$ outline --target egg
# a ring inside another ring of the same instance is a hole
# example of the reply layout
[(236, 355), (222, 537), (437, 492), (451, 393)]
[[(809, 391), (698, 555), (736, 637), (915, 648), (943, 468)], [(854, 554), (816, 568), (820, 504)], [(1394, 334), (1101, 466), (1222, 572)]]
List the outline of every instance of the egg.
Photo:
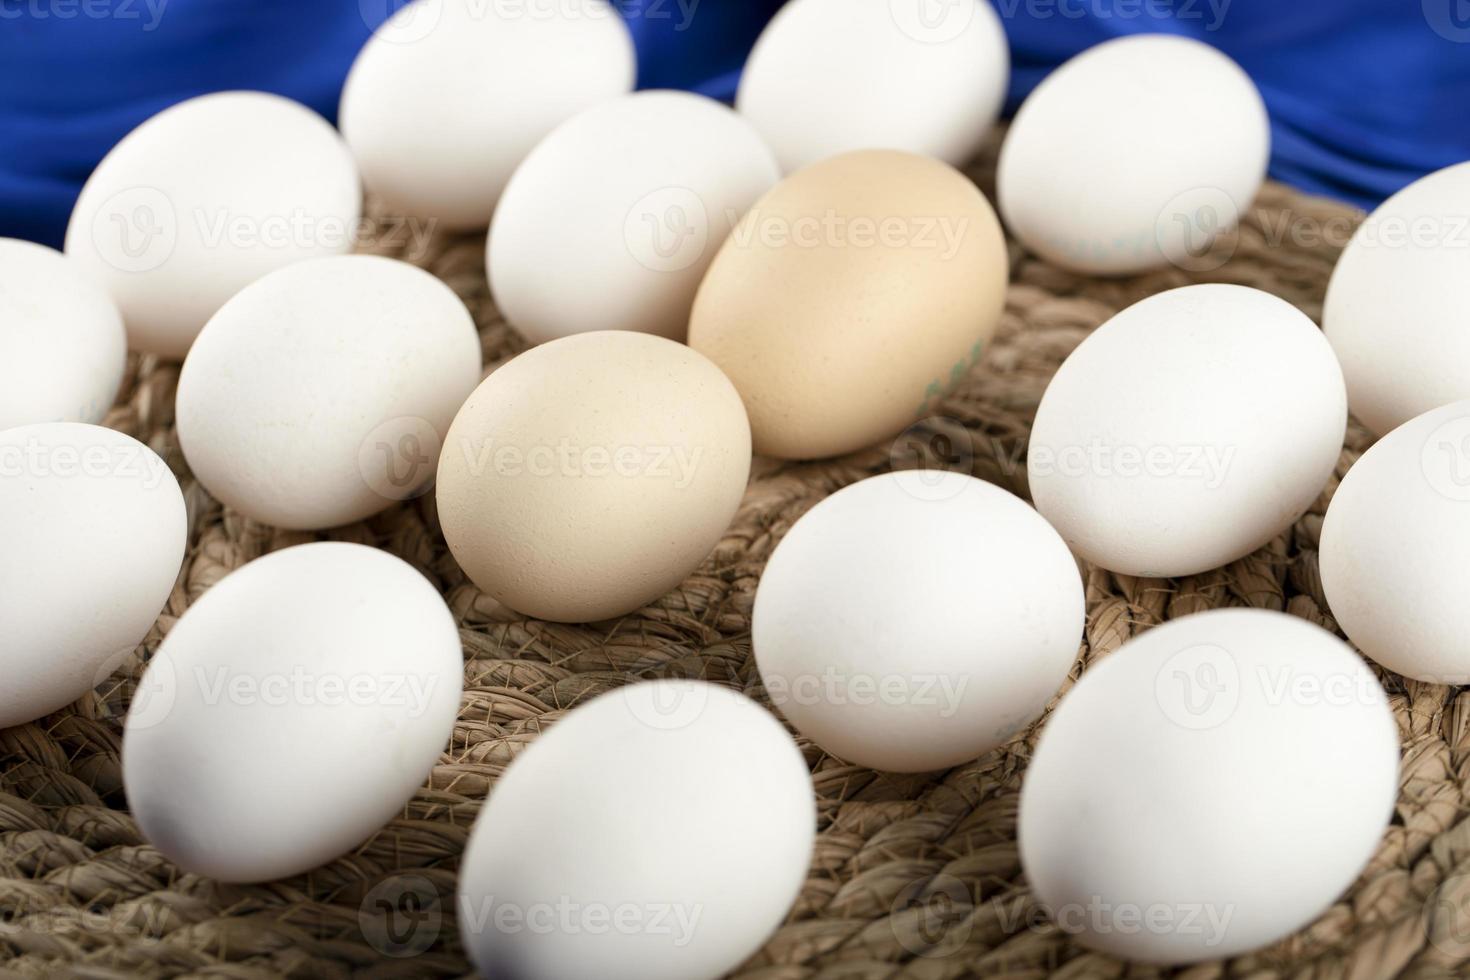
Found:
[(779, 177), (774, 157), (748, 122), (710, 98), (682, 92), (649, 91), (599, 104), (561, 124), (529, 153), (506, 187), (488, 234), (487, 273), (495, 302), (512, 326), (534, 344), (582, 332), (613, 330), (640, 331), (682, 341), (686, 335), (690, 308), (700, 280), (732, 226)]
[(903, 151), (869, 150), (836, 156), (787, 177), (750, 210), (724, 244), (701, 285), (691, 316), (689, 344), (715, 362), (730, 377), (746, 403), (757, 453), (791, 459), (830, 457), (857, 450), (894, 435), (933, 411), (950, 387), (965, 377), (995, 331), (1004, 302), (1009, 267), (1003, 237), (992, 209), (972, 182), (944, 163)]
[(485, 227), (512, 172), (534, 145), (559, 123), (587, 107), (632, 91), (636, 69), (632, 38), (615, 8), (604, 0), (560, 0), (556, 3), (477, 3), (464, 0), (416, 0), (399, 8), (374, 34), (356, 58), (341, 94), (340, 125), (369, 190), (394, 212), (425, 218), (450, 231)]
[(207, 94), (174, 105), (136, 127), (102, 159), (81, 190), (66, 231), (65, 250), (85, 272), (104, 285), (122, 311), (132, 349), (180, 361), (203, 325), (233, 294), (262, 275), (296, 261), (349, 251), (358, 233), (361, 193), (352, 157), (332, 126), (309, 109), (283, 97), (261, 92), (235, 91)]
[(1187, 616), (1155, 627), (1089, 668), (1048, 719), (1022, 785), (1019, 815), (1020, 857), (1038, 904), (1061, 929), (1087, 946), (1116, 957), (1155, 964), (1225, 959), (1266, 946), (1315, 921), (1352, 884), (1374, 853), (1393, 811), (1398, 783), (1398, 732), (1383, 690), (1366, 664), (1335, 636), (1303, 620), (1273, 611), (1230, 609)]
[(1388, 669), (1417, 680), (1450, 685), (1470, 684), (1470, 651), (1464, 640), (1470, 633), (1470, 611), (1463, 596), (1466, 554), (1470, 554), (1470, 401), (1460, 401), (1428, 412), (1394, 429), (1371, 447), (1348, 471), (1333, 497), (1321, 529), (1319, 560), (1322, 587), (1334, 618), (1358, 649)]
[(736, 106), (769, 141), (786, 173), (851, 150), (879, 148), (898, 149), (935, 157), (960, 166), (976, 155), (1000, 111), (1009, 79), (1009, 51), (999, 17), (985, 0), (960, 0), (929, 9), (926, 0), (790, 0), (767, 26), (753, 49), (740, 80)]
[(121, 316), (106, 291), (82, 274), (78, 264), (52, 249), (22, 240), (0, 238), (0, 430), (20, 425), (60, 421), (95, 423), (101, 421), (117, 396), (126, 363), (126, 335)]
[(756, 951), (787, 915), (806, 877), (814, 840), (815, 814), (810, 775), (791, 737), (765, 710), (740, 694), (702, 682), (664, 680), (637, 684), (603, 695), (574, 709), (517, 756), (496, 784), (470, 835), (460, 868), (458, 921), (463, 942), (481, 976), (539, 980), (712, 980), (730, 972)]
[(177, 396), (177, 435), (192, 472), (212, 495), (241, 514), (278, 527), (295, 530), (324, 529), (361, 520), (422, 492), (432, 480), (444, 434), (458, 409), (481, 379), (481, 349), (471, 314), (448, 286), (414, 265), (382, 257), (355, 255), (312, 260), (277, 270), (240, 291), (210, 320), (190, 352), (180, 375)]
[(1018, 109), (1000, 152), (997, 175), (1000, 208), (1009, 229), (1027, 248), (1051, 262), (1090, 275), (1126, 275), (1165, 265), (1222, 264), (1209, 250), (1219, 234), (1233, 228), (1264, 183), (1270, 148), (1269, 118), (1262, 98), (1247, 74), (1226, 55), (1199, 41), (1176, 35), (1144, 34), (1112, 39), (1082, 52), (1048, 75)]
[(522, 614), (560, 622), (599, 621), (633, 612), (678, 587), (706, 558), (724, 534), (742, 499), (750, 469), (750, 433), (741, 402), (730, 382), (708, 360), (681, 344), (644, 334), (617, 331), (575, 335), (530, 350), (493, 372), (464, 404), (448, 432), (438, 466), (437, 505), (445, 539), (461, 567), (480, 589)]
[(462, 691), (462, 658), (458, 629), (436, 588), (409, 564), (387, 553), (356, 544), (317, 542), (281, 550), (250, 562), (215, 584), (178, 620), (147, 667), (125, 722), (122, 751), (123, 778), (130, 810), (146, 840), (183, 870), (230, 883), (262, 882), (305, 872), (345, 854), (395, 818), (427, 777), (451, 735)]
[(172, 591), (186, 552), (187, 522), (184, 499), (174, 475), (152, 450), (123, 433), (87, 424), (54, 422), (12, 427), (0, 433), (0, 655), (0, 729), (36, 720), (77, 700), (102, 681), (146, 637)]
[(1470, 339), (1465, 330), (1465, 311), (1470, 303), (1470, 278), (1465, 274), (1470, 235), (1470, 161), (1432, 173), (1409, 185), (1379, 206), (1355, 232), (1340, 257), (1329, 284), (1323, 314), (1324, 329), (1341, 362), (1347, 382), (1351, 411), (1371, 430), (1381, 435), (1432, 409), (1470, 397)]
[(1118, 573), (1152, 577), (1184, 576), (1220, 567), (1255, 551), (1287, 528), (1313, 504), (1336, 465), (1346, 428), (1346, 391), (1332, 348), (1308, 317), (1284, 301), (1259, 290), (1224, 284), (1201, 284), (1152, 295), (1108, 320), (1073, 351), (1048, 385), (1037, 412), (1029, 443), (1027, 471), (1034, 504), (1083, 558)]
[(773, 703), (800, 732), (845, 761), (882, 770), (916, 772), (943, 769), (977, 757), (1012, 738), (1040, 715), (1076, 660), (1086, 611), (1078, 567), (1060, 537), (1028, 504), (999, 488), (961, 473), (912, 471), (877, 476), (849, 486), (807, 511), (776, 548), (762, 576), (753, 611), (752, 642), (762, 681)]

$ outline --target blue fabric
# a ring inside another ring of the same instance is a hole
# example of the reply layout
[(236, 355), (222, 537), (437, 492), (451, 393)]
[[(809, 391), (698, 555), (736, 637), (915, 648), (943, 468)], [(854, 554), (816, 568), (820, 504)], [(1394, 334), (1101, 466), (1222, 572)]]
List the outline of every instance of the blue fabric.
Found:
[[(1470, 158), (1470, 0), (993, 0), (1007, 30), (1015, 62), (1009, 110), (1056, 64), (1093, 43), (1129, 32), (1169, 31), (1196, 36), (1228, 52), (1256, 78), (1271, 109), (1274, 132), (1272, 174), (1297, 186), (1368, 206), (1428, 171)], [(0, 234), (59, 245), (72, 203), (88, 173), (115, 142), (151, 114), (185, 98), (219, 89), (250, 88), (287, 94), (333, 119), (342, 81), (358, 48), (401, 0), (0, 0)], [(618, 0), (639, 47), (641, 87), (684, 87), (729, 100), (748, 48), (782, 0)]]

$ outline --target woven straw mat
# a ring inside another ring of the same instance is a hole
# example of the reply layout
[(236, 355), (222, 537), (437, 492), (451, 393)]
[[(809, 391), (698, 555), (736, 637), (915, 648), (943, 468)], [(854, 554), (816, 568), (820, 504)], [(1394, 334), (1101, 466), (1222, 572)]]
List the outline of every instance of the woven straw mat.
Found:
[[(95, 696), (37, 723), (0, 732), (0, 977), (204, 976), (223, 977), (458, 976), (470, 972), (453, 923), (456, 869), (475, 815), (505, 767), (539, 733), (580, 702), (636, 679), (697, 676), (764, 698), (750, 652), (750, 612), (763, 565), (792, 522), (836, 489), (896, 466), (949, 465), (1026, 495), (1023, 455), (1031, 420), (1049, 378), (1068, 353), (1106, 318), (1147, 295), (1195, 281), (1224, 281), (1262, 287), (1317, 317), (1336, 254), (1361, 215), (1269, 184), (1226, 246), (1230, 261), (1209, 271), (1170, 270), (1109, 282), (1072, 275), (1011, 247), (1013, 279), (998, 336), (982, 361), (932, 418), (897, 442), (834, 461), (797, 464), (758, 460), (742, 509), (712, 556), (674, 594), (615, 623), (571, 627), (526, 621), (479, 593), (458, 569), (437, 530), (432, 493), (357, 525), (319, 536), (280, 532), (224, 510), (188, 474), (171, 427), (178, 366), (135, 358), (107, 424), (145, 440), (176, 467), (188, 502), (192, 543), (181, 576), (157, 626), (131, 661)], [(257, 886), (227, 886), (179, 871), (143, 840), (126, 809), (119, 766), (120, 720), (142, 664), (192, 602), (226, 575), (255, 557), (317, 537), (370, 543), (401, 556), (439, 585), (461, 624), (466, 663), (464, 700), (448, 751), (399, 818), (357, 851), (305, 876)], [(1017, 859), (1017, 795), (1040, 725), (980, 759), (941, 774), (901, 778), (846, 765), (801, 739), (815, 782), (820, 831), (806, 884), (784, 926), (734, 975), (745, 980), (1152, 977), (1354, 978), (1470, 976), (1470, 700), (1458, 690), (1383, 674), (1404, 744), (1396, 819), (1356, 886), (1308, 929), (1254, 955), (1180, 971), (1127, 964), (1080, 949), (1038, 913)], [(1311, 511), (1271, 544), (1226, 568), (1183, 580), (1146, 580), (1087, 569), (1088, 620), (1080, 660), (1067, 684), (1133, 636), (1161, 622), (1213, 607), (1251, 606), (1283, 611), (1331, 628), (1315, 553), (1326, 504), (1339, 478), (1368, 444), (1354, 423), (1335, 476)], [(389, 245), (372, 250), (409, 257), (453, 286), (476, 316), (488, 365), (525, 348), (494, 310), (483, 273), (483, 235), (434, 238), (424, 255)], [(411, 892), (425, 903), (408, 941), (418, 955), (397, 958), (377, 909)], [(994, 146), (972, 173), (993, 199)]]

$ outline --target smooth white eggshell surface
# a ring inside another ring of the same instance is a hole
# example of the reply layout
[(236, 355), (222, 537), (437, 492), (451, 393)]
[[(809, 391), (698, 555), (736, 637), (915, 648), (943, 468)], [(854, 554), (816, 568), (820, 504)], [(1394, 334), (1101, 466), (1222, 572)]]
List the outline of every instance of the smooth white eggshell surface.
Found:
[(1411, 184), (1380, 205), (1356, 231), (1341, 255), (1330, 282), (1323, 311), (1324, 329), (1341, 362), (1348, 386), (1351, 411), (1369, 428), (1380, 435), (1429, 410), (1470, 397), (1470, 337), (1466, 312), (1470, 307), (1470, 161), (1437, 171)]
[(1007, 133), (998, 162), (997, 183), (1000, 209), (1008, 227), (1029, 249), (1051, 261), (1081, 272), (1106, 275), (1129, 274), (1168, 263), (1187, 264), (1198, 259), (1214, 238), (1245, 214), (1265, 178), (1270, 146), (1269, 121), (1263, 99), (1246, 73), (1227, 56), (1200, 41), (1174, 35), (1144, 34), (1110, 40), (1080, 53), (1047, 76), (1019, 108)]
[(755, 658), (771, 701), (803, 734), (846, 761), (885, 770), (926, 772), (965, 762), (1003, 743), (1039, 716), (1070, 670), (1081, 640), (1085, 609), (1080, 573), (1064, 542), (1039, 514), (1019, 498), (966, 474), (912, 470), (878, 476), (845, 488), (814, 507), (793, 526), (770, 559), (757, 592), (752, 630)]
[(1461, 401), (1426, 413), (1391, 431), (1368, 450), (1348, 471), (1332, 499), (1322, 527), (1319, 554), (1321, 582), (1334, 619), (1358, 648), (1386, 668), (1417, 680), (1454, 685), (1470, 683), (1470, 605), (1466, 596), (1466, 569), (1470, 546), (1470, 401)]
[(481, 349), (472, 317), (452, 290), (432, 275), (403, 261), (355, 254), (301, 263), (276, 271), (237, 294), (211, 319), (187, 358), (179, 380), (176, 409), (179, 440), (193, 472), (214, 497), (249, 517), (287, 529), (321, 529), (359, 521), (423, 490), (432, 479), (442, 440), (458, 408), (480, 381)]
[(214, 585), (175, 624), (144, 674), (125, 724), (122, 757), (127, 802), (145, 838), (182, 869), (227, 882), (265, 882), (310, 870), (355, 848), (395, 816), (427, 777), (450, 736), (462, 691), (462, 656), (457, 626), (435, 587), (410, 565), (387, 553), (353, 543), (319, 542), (286, 549), (252, 561)]
[(925, 0), (792, 0), (773, 18), (754, 47), (741, 79), (736, 108), (763, 133), (787, 173), (830, 156), (858, 149), (898, 149), (934, 157), (957, 166), (968, 162), (978, 151), (1001, 109), (1009, 76), (1009, 51), (1000, 21), (988, 1), (967, 0), (928, 7)]
[(1340, 369), (1322, 332), (1299, 310), (1266, 292), (1233, 285), (1204, 283), (1153, 295), (1120, 312), (1083, 341), (1060, 367), (1042, 398), (1031, 434), (1027, 465), (1033, 501), (1079, 555), (1100, 566), (1124, 574), (1159, 577), (1188, 575), (1223, 566), (1254, 551), (1290, 525), (1317, 499), (1340, 454), (1346, 423), (1346, 394)]
[(1375, 851), (1393, 811), (1398, 781), (1399, 735), (1383, 690), (1367, 665), (1335, 636), (1304, 620), (1273, 611), (1231, 609), (1191, 615), (1151, 629), (1090, 668), (1049, 717), (1022, 786), (1019, 820), (1020, 855), (1026, 876), (1049, 918), (1089, 947), (1122, 958), (1163, 964), (1227, 958), (1266, 946), (1314, 921), (1351, 885)]
[(134, 129), (104, 157), (82, 188), (67, 229), (64, 251), (107, 288), (123, 313), (132, 349), (181, 361), (203, 324), (238, 290), (268, 272), (300, 260), (350, 251), (357, 232), (362, 193), (350, 152), (330, 124), (307, 107), (274, 94), (232, 90), (200, 96), (169, 107)]
[(537, 142), (562, 121), (589, 106), (631, 91), (636, 73), (630, 34), (615, 8), (603, 0), (559, 0), (555, 3), (490, 3), (471, 0), (420, 0), (402, 7), (378, 29), (356, 59), (343, 89), (340, 115), (341, 129), (358, 163), (366, 187), (394, 212), (428, 219), (447, 229), (484, 228), (513, 170)]
[(187, 526), (185, 503), (177, 481), (164, 462), (147, 447), (121, 432), (81, 423), (43, 423), (0, 431), (0, 678), (0, 728), (32, 721), (75, 701), (100, 682), (146, 637), (173, 589), (185, 553)]
[(507, 320), (534, 344), (576, 333), (606, 330), (640, 331), (682, 341), (687, 331), (689, 313), (703, 274), (728, 234), (753, 203), (779, 180), (777, 165), (769, 149), (747, 121), (714, 100), (684, 92), (649, 91), (602, 103), (563, 123), (532, 150), (508, 184), (490, 228), (487, 253), (488, 275), (494, 299)]
[(0, 430), (18, 425), (60, 421), (94, 423), (102, 420), (116, 397), (126, 362), (126, 336), (120, 314), (105, 290), (82, 274), (78, 265), (54, 249), (24, 241), (0, 238)]
[(701, 682), (653, 681), (615, 690), (575, 709), (517, 757), (496, 784), (471, 833), (460, 869), (458, 921), (464, 944), (481, 975), (536, 980), (713, 980), (729, 972), (757, 950), (783, 920), (805, 881), (814, 841), (815, 813), (810, 774), (793, 740), (768, 711), (738, 693)]

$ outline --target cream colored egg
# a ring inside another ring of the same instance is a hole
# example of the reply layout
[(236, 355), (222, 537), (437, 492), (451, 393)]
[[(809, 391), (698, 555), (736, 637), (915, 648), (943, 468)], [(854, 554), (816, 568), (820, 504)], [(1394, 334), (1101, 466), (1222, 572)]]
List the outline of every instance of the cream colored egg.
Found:
[(438, 468), (437, 502), (445, 538), (463, 569), (482, 590), (521, 613), (562, 622), (596, 621), (629, 613), (675, 589), (714, 549), (739, 505), (749, 476), (750, 433), (740, 398), (726, 377), (704, 357), (677, 342), (636, 332), (608, 331), (565, 337), (526, 352), (491, 374), (467, 401), (449, 429)]
[(690, 345), (713, 360), (730, 377), (747, 405), (756, 452), (784, 458), (821, 458), (853, 451), (897, 434), (915, 420), (931, 414), (946, 391), (969, 371), (995, 330), (1004, 301), (1009, 264), (1001, 231), (991, 206), (973, 183), (945, 163), (905, 152), (878, 150), (839, 155), (791, 175), (755, 204), (725, 242), (697, 294), (690, 326)]

